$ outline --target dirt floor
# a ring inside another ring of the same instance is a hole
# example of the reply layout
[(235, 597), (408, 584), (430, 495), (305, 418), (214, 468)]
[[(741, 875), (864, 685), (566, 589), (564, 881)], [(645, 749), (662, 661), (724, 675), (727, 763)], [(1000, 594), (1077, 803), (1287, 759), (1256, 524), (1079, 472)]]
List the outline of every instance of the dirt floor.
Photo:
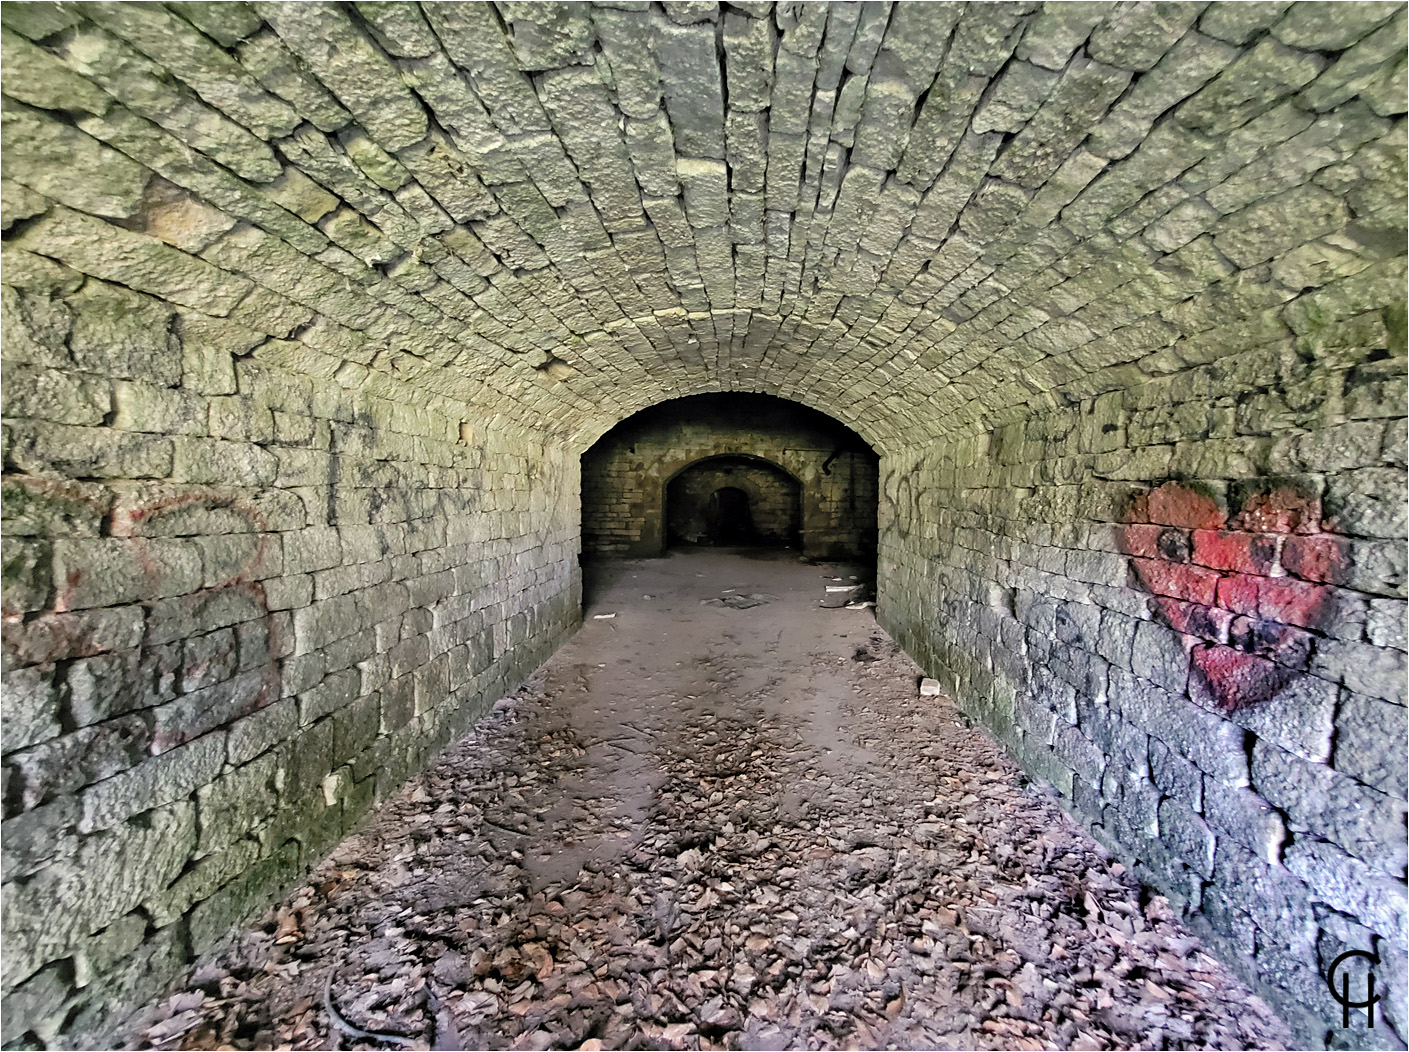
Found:
[(794, 555), (697, 550), (597, 568), (582, 629), (545, 667), (334, 853), (299, 890), (144, 1019), (131, 1047), (198, 1048), (908, 1048), (1285, 1048), (1285, 1028), (1110, 858), (942, 697), (916, 697), (919, 671), (876, 625), (872, 609), (823, 608), (846, 600), (856, 567), (803, 565)]

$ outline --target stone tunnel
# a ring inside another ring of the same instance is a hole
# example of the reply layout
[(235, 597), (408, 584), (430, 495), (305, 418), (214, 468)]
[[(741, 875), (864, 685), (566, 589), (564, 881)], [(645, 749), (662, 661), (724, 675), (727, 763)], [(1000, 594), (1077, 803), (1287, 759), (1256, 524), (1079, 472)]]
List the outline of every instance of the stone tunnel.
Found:
[[(719, 455), (771, 533), (831, 555), (870, 548), (879, 624), (993, 738), (1315, 1048), (1338, 1038), (1325, 969), (1349, 949), (1378, 955), (1382, 1013), (1363, 1041), (1405, 1047), (1406, 7), (1380, 2), (781, 3), (605, 0), (595, 3), (10, 3), (3, 22), (4, 1047), (82, 1047), (229, 939), (570, 638), (582, 619), (581, 551), (655, 555), (668, 538), (663, 487)], [(726, 414), (731, 397), (777, 402), (781, 415)]]

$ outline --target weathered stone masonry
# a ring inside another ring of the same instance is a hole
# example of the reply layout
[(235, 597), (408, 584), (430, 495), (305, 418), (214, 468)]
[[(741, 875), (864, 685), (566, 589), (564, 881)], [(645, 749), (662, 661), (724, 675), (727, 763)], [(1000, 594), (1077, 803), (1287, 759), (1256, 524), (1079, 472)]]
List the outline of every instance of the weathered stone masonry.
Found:
[(7, 1041), (55, 1008), (75, 985), (89, 1009), (70, 1023), (79, 1034), (203, 951), (330, 848), (381, 798), (558, 645), (579, 616), (574, 535), (575, 465), (521, 434), (463, 442), (460, 419), (408, 405), (406, 393), (316, 385), (279, 356), (295, 346), (258, 331), (216, 321), (56, 267), (48, 295), (30, 289), (10, 300), (4, 377), (6, 409), (27, 418), (9, 426), (5, 501), (5, 870), (6, 982), (22, 982), (7, 1004)]
[(876, 550), (877, 460), (862, 438), (823, 414), (764, 396), (699, 396), (658, 406), (633, 416), (604, 436), (583, 456), (583, 552), (589, 554), (651, 556), (661, 554), (667, 545), (667, 489), (674, 478), (717, 457), (746, 456), (791, 476), (800, 492), (799, 527), (802, 553), (809, 557), (871, 560)]
[[(1364, 273), (1319, 293), (1296, 297), (1263, 289), (1261, 322), (1237, 354), (972, 436), (938, 442), (914, 460), (888, 463), (882, 619), (914, 653), (1108, 844), (1130, 859), (1141, 879), (1169, 893), (1303, 1034), (1328, 1027), (1338, 1012), (1322, 977), (1345, 949), (1378, 949), (1389, 986), (1384, 1017), (1402, 1034), (1405, 997), (1405, 683), (1404, 320), (1401, 276)], [(1360, 1032), (1354, 1039), (1377, 1047), (1394, 1036)]]
[(1404, 828), (1405, 7), (1397, 3), (546, 3), (7, 3), (0, 7), (4, 367), (4, 1044), (71, 1047), (88, 1040), (296, 877), (385, 793), (561, 641), (578, 616), (579, 458), (613, 426), (655, 403), (713, 391), (773, 394), (833, 415), (880, 454), (880, 618), (1149, 882), (1176, 897), (1312, 1043), (1338, 1020), (1317, 971), (1342, 946), (1380, 951), (1388, 1023), (1354, 1040), (1391, 1045), (1406, 1032)]
[(744, 457), (724, 456), (697, 461), (667, 483), (666, 531), (671, 543), (700, 544), (748, 544), (800, 546), (802, 487), (791, 475), (768, 462)]

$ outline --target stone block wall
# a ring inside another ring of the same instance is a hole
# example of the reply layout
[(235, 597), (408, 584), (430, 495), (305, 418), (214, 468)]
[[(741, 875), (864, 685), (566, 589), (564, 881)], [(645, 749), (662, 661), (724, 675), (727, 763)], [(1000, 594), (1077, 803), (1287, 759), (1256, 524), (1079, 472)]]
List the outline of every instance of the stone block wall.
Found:
[[(4, 261), (3, 657), (4, 1043), (98, 1048), (113, 1009), (135, 1007), (303, 873), (402, 781), (554, 650), (579, 618), (577, 459), (515, 428), (463, 420), (464, 408), (367, 366), (379, 347), (271, 294), (246, 309), (226, 309), (259, 294), (221, 278), (187, 307), (7, 246)], [(25, 240), (37, 253), (49, 248), (43, 230)]]
[[(1308, 1041), (1346, 1047), (1404, 1047), (1406, 985), (1405, 362), (1404, 265), (1399, 259), (1269, 306), (1245, 325), (1257, 338), (1222, 330), (1218, 357), (1062, 408), (1039, 412), (885, 462), (879, 610), (884, 623), (971, 714), (993, 729), (1036, 780), (1053, 785), (1068, 806), (1145, 881), (1166, 892)], [(1345, 948), (1378, 951), (1383, 1020), (1371, 1031), (1344, 1032), (1323, 976), (1331, 961)]]
[[(1351, 818), (1329, 820), (1331, 799), (1381, 815), (1404, 710), (1377, 685), (1402, 670), (1402, 543), (1392, 517), (1403, 496), (1402, 441), (1371, 426), (1403, 415), (1403, 308), (1406, 11), (1403, 3), (1017, 4), (324, 4), (214, 3), (0, 4), (5, 392), (6, 901), (17, 919), (80, 902), (60, 942), (31, 946), (41, 921), (7, 927), (6, 1035), (64, 1043), (128, 990), (114, 975), (170, 972), (217, 922), (181, 905), (268, 892), (311, 851), (221, 829), (211, 785), (329, 724), (356, 668), (362, 706), (366, 616), (407, 603), (400, 628), (372, 634), (401, 671), (365, 682), (394, 716), (436, 695), (409, 668), (470, 646), (472, 687), (446, 685), (454, 713), (547, 647), (573, 610), (578, 455), (610, 427), (655, 402), (708, 391), (765, 391), (824, 409), (857, 430), (889, 461), (882, 616), (1032, 767), (1069, 792), (1069, 803), (1202, 912), (1265, 977), (1284, 1011), (1325, 1029), (1307, 954), (1397, 933), (1382, 911), (1386, 861)], [(825, 552), (874, 543), (875, 463), (865, 445), (832, 446), (835, 431), (773, 430), (735, 420), (811, 490), (804, 527)], [(664, 476), (630, 447), (584, 479), (587, 550), (658, 552), (668, 474), (731, 445), (707, 422), (675, 442)], [(160, 871), (110, 895), (124, 912), (96, 923), (72, 864), (148, 857)], [(253, 811), (298, 792), (352, 814), (342, 783), (280, 785), (277, 769), (248, 773)], [(419, 713), (396, 743), (441, 740), (441, 705)], [(51, 761), (67, 773), (63, 791), (26, 788)], [(232, 747), (235, 726), (272, 727)], [(225, 836), (248, 854), (207, 854)], [(148, 889), (183, 888), (172, 906)]]
[(701, 395), (672, 401), (634, 415), (607, 433), (582, 458), (582, 546), (585, 555), (649, 556), (662, 554), (666, 543), (666, 489), (671, 479), (692, 465), (712, 457), (739, 455), (759, 458), (785, 470), (801, 484), (801, 541), (804, 555), (820, 558), (874, 558), (877, 505), (877, 457), (858, 436), (834, 420), (797, 404), (755, 394)]

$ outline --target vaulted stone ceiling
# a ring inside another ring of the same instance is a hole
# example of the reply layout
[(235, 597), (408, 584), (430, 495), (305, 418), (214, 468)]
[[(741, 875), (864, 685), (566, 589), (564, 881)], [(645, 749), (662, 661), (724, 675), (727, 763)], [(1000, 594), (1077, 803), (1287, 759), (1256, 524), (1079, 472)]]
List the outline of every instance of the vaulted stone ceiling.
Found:
[[(1037, 405), (1071, 403), (1229, 354), (1289, 331), (1279, 308), (1302, 291), (1403, 252), (1404, 6), (1394, 3), (649, 3), (292, 3), (3, 5), (5, 110), (7, 226), (44, 211), (26, 187), (61, 203), (10, 243), (280, 339), (264, 352), (321, 380), (391, 392), (406, 404), (454, 405), (586, 445), (623, 416), (664, 399), (713, 390), (761, 390), (813, 405), (849, 423), (884, 451), (954, 428), (994, 426)], [(32, 108), (70, 113), (71, 125), (40, 119)]]

